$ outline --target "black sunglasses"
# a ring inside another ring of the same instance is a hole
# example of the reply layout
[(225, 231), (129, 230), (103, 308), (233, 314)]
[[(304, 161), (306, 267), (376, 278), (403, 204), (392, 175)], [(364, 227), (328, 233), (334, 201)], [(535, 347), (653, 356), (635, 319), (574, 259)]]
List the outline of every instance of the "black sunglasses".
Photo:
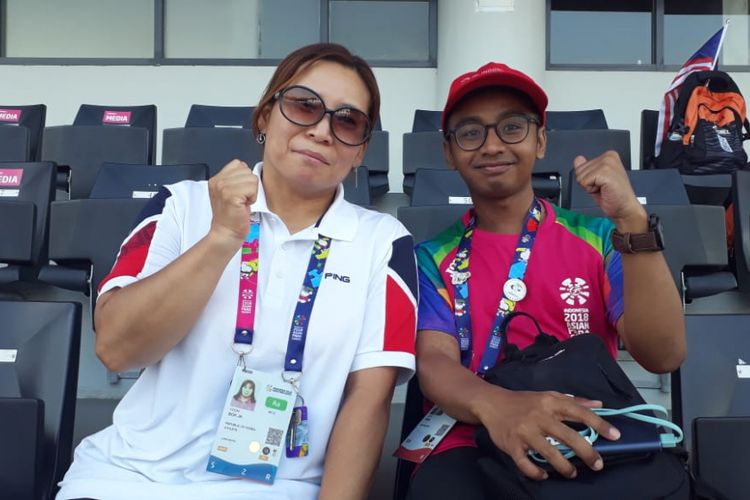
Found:
[(279, 101), (280, 110), (283, 116), (292, 123), (304, 127), (316, 125), (327, 115), (331, 116), (330, 126), (332, 134), (342, 143), (351, 146), (358, 146), (367, 142), (370, 136), (371, 128), (369, 116), (360, 110), (350, 106), (343, 106), (334, 110), (327, 108), (322, 98), (313, 90), (303, 86), (295, 85), (275, 93), (274, 99)]

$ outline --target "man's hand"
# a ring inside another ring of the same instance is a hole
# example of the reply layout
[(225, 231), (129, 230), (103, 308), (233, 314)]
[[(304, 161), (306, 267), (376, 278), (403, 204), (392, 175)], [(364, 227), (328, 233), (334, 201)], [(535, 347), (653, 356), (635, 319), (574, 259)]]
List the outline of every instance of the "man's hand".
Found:
[(496, 446), (510, 456), (522, 472), (531, 479), (542, 480), (547, 478), (547, 473), (532, 462), (528, 454), (529, 449), (535, 451), (540, 455), (564, 477), (572, 478), (576, 477), (576, 468), (553, 446), (546, 440), (548, 436), (567, 445), (586, 464), (593, 470), (601, 470), (603, 466), (602, 458), (585, 439), (562, 421), (578, 422), (591, 427), (604, 438), (615, 440), (620, 437), (620, 433), (611, 425), (591, 411), (591, 408), (600, 407), (601, 402), (570, 397), (557, 392), (539, 392), (509, 391), (497, 388), (503, 391), (497, 398), (493, 397), (488, 399), (478, 415)]
[(208, 181), (209, 192), (213, 216), (211, 224), (211, 233), (232, 245), (241, 246), (248, 233), (250, 225), (250, 206), (257, 198), (259, 180), (245, 162), (235, 159), (222, 168), (223, 169)]
[(606, 217), (610, 218), (620, 232), (645, 232), (647, 228), (647, 216), (646, 212), (637, 199), (628, 179), (625, 169), (618, 154), (613, 151), (609, 151), (589, 161), (584, 156), (577, 156), (574, 160), (574, 168), (576, 179), (583, 189), (590, 193)]

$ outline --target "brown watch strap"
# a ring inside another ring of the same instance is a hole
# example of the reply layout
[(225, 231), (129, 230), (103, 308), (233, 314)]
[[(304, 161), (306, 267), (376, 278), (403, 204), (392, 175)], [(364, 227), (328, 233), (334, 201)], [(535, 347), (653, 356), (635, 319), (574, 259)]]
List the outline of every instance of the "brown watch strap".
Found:
[(658, 244), (655, 232), (651, 231), (644, 233), (621, 233), (614, 231), (612, 235), (612, 240), (614, 248), (621, 253), (634, 253), (644, 251), (660, 251), (661, 249)]

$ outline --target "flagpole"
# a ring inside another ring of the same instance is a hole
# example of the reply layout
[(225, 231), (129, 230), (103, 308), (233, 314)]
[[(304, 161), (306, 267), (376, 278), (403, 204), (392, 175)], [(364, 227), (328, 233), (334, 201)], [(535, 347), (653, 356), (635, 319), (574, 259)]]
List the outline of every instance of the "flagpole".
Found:
[(712, 70), (715, 69), (719, 59), (724, 40), (730, 21), (731, 20), (727, 19), (724, 24), (724, 28), (721, 35), (717, 49), (716, 54), (714, 58), (712, 66)]

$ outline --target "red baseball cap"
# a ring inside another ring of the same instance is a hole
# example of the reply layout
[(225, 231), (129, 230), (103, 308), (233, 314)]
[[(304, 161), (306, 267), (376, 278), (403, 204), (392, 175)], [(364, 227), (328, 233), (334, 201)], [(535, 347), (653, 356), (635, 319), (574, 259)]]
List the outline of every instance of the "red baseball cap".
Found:
[(490, 87), (508, 87), (513, 88), (527, 95), (540, 115), (541, 125), (545, 124), (545, 112), (548, 102), (548, 97), (542, 88), (530, 77), (524, 73), (500, 63), (491, 62), (474, 71), (466, 73), (456, 78), (451, 84), (446, 103), (443, 110), (441, 121), (441, 127), (445, 131), (448, 117), (458, 102), (469, 93), (479, 89)]

